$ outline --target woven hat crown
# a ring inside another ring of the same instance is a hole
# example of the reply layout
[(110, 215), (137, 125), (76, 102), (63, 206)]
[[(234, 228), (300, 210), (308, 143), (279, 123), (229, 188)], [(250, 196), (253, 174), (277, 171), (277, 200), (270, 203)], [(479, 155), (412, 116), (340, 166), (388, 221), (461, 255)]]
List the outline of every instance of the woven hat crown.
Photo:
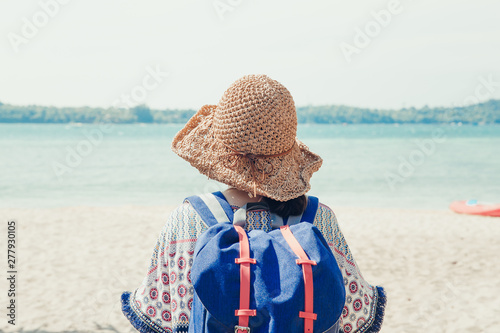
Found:
[(289, 149), (294, 145), (297, 128), (297, 119), (294, 101), (290, 93), (282, 84), (264, 75), (247, 75), (234, 82), (225, 92), (215, 110), (212, 129), (213, 136), (224, 144), (238, 151), (261, 155), (271, 155), (280, 153)]

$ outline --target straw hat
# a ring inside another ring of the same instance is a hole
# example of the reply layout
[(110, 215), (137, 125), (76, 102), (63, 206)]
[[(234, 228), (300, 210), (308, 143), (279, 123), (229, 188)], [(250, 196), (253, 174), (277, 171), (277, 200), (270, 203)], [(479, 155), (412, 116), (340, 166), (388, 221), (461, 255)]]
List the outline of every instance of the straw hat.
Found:
[(264, 75), (248, 75), (234, 82), (225, 92), (218, 105), (204, 105), (175, 137), (172, 143), (172, 150), (190, 163), (202, 173), (210, 178), (255, 195), (261, 195), (279, 201), (286, 201), (300, 196), (310, 189), (309, 181), (313, 173), (319, 169), (322, 163), (322, 159), (296, 138), (297, 118), (293, 98), (287, 89), (280, 83)]

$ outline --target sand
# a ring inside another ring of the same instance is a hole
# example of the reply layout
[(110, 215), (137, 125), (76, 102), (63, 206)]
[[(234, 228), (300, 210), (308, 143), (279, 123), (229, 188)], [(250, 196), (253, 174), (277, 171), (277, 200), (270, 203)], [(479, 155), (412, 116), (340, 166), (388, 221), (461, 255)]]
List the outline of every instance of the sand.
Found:
[[(500, 252), (500, 218), (493, 218), (458, 215), (448, 211), (354, 208), (333, 207), (345, 236), (364, 276), (370, 283), (385, 286), (389, 298), (382, 332), (500, 332), (500, 268), (498, 256)], [(1, 220), (16, 219), (18, 226), (18, 285), (16, 326), (8, 325), (5, 314), (7, 282), (5, 278), (0, 279), (2, 318), (0, 322), (0, 332), (136, 332), (121, 313), (120, 296), (122, 291), (131, 291), (139, 285), (145, 275), (156, 239), (172, 207), (72, 207), (47, 209), (0, 209)], [(1, 233), (0, 247), (6, 252), (6, 222)], [(5, 274), (6, 254), (1, 263)]]

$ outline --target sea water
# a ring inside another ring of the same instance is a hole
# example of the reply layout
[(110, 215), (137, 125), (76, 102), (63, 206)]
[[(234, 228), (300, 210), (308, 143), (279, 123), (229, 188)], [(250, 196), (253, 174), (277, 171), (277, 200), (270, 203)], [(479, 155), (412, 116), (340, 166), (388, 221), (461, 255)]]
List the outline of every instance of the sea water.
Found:
[[(47, 207), (97, 205), (177, 205), (187, 196), (198, 193), (222, 190), (225, 186), (208, 179), (171, 151), (170, 147), (173, 136), (181, 129), (181, 125), (137, 124), (121, 125), (41, 124), (0, 124), (0, 207)], [(310, 194), (318, 196), (322, 201), (331, 206), (387, 207), (437, 209), (446, 209), (451, 201), (470, 199), (500, 203), (500, 126), (490, 125), (477, 126), (469, 125), (328, 125), (299, 125), (298, 138), (323, 158), (323, 166), (312, 178)]]

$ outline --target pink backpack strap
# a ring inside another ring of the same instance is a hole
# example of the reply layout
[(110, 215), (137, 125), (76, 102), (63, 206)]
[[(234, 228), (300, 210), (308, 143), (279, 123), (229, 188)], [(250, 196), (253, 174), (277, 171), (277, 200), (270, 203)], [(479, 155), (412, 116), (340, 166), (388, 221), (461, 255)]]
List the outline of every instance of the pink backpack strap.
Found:
[(235, 311), (235, 316), (239, 317), (238, 326), (235, 327), (235, 333), (250, 333), (249, 322), (249, 316), (256, 316), (256, 310), (249, 309), (250, 305), (250, 291), (251, 275), (250, 264), (255, 264), (256, 260), (250, 257), (249, 241), (245, 230), (241, 226), (233, 225), (239, 236), (240, 254), (240, 258), (236, 258), (235, 262), (240, 265), (240, 309)]
[(281, 226), (280, 230), (285, 240), (293, 251), (299, 258), (295, 261), (298, 265), (302, 265), (302, 269), (303, 273), (305, 290), (305, 310), (299, 312), (299, 317), (304, 319), (304, 333), (313, 333), (314, 322), (317, 318), (317, 315), (313, 312), (314, 302), (313, 275), (311, 265), (316, 265), (315, 261), (309, 259), (302, 247), (294, 236), (289, 226)]

